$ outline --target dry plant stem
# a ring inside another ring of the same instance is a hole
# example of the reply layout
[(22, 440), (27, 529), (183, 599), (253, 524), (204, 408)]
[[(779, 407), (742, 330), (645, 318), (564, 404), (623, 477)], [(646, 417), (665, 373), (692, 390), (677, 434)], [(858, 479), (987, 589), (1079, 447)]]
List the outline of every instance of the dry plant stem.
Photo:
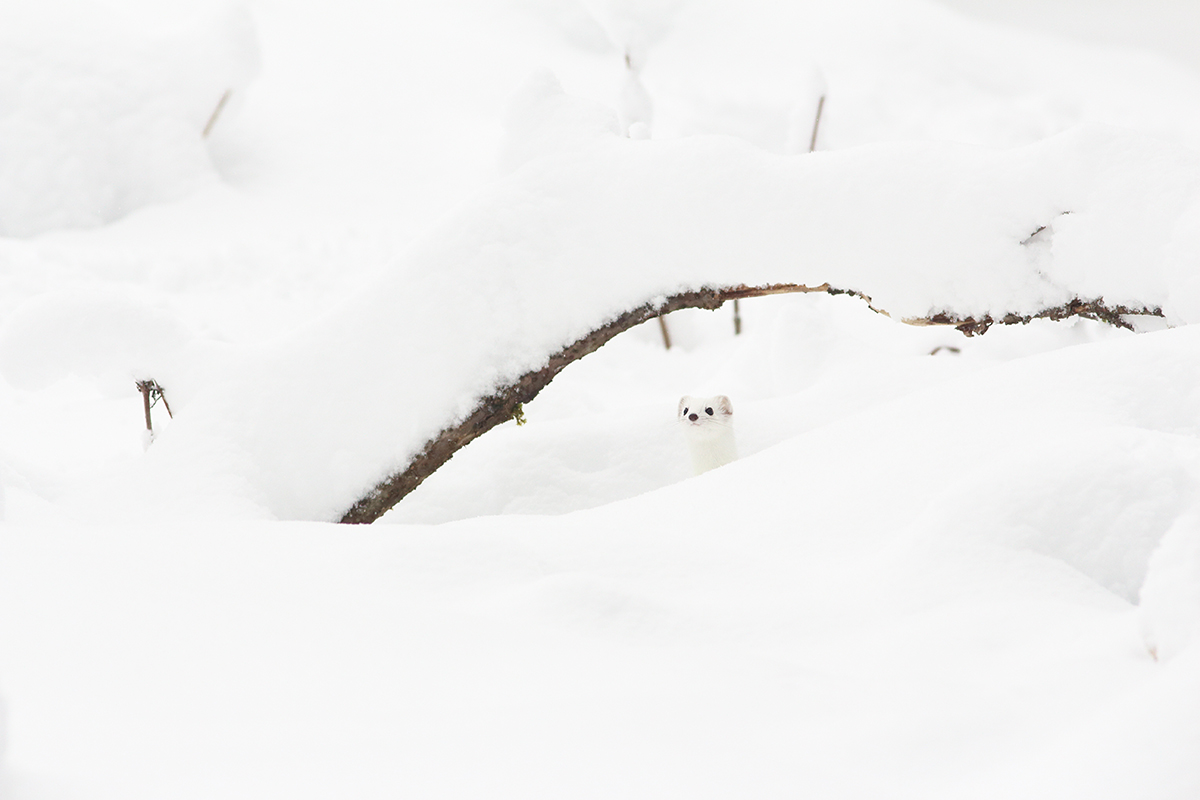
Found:
[[(862, 299), (876, 312), (887, 313), (871, 306), (870, 298), (860, 292), (824, 285), (780, 284), (755, 287), (741, 286), (699, 289), (670, 296), (659, 302), (649, 302), (621, 314), (549, 357), (544, 366), (526, 373), (477, 401), (474, 410), (464, 419), (434, 436), (399, 470), (382, 481), (356, 502), (341, 518), (341, 523), (360, 524), (373, 522), (415, 489), (460, 449), (492, 428), (513, 418), (519, 406), (531, 401), (567, 365), (595, 351), (618, 334), (646, 321), (683, 308), (718, 309), (728, 300), (777, 294), (823, 292), (833, 295), (847, 294)], [(902, 320), (909, 325), (952, 325), (968, 336), (985, 333), (992, 324), (1024, 324), (1036, 318), (1061, 319), (1076, 315), (1131, 329), (1123, 314), (1164, 316), (1160, 308), (1107, 307), (1101, 299), (1086, 301), (1076, 299), (1061, 306), (1028, 315), (1007, 314), (997, 318), (986, 316), (980, 319), (958, 316), (947, 312)]]
[(228, 88), (222, 95), (211, 115), (202, 132), (202, 138), (207, 138), (215, 125), (233, 90)]
[(658, 320), (665, 349), (670, 350), (672, 345), (668, 327), (667, 325), (665, 316), (659, 316)]
[(815, 151), (823, 106), (826, 99), (824, 93), (819, 99), (814, 121), (810, 143), (809, 153)]
[(163, 388), (155, 380), (142, 380), (135, 383), (143, 397), (144, 412), (147, 430), (153, 433), (151, 411), (152, 406), (161, 399), (170, 417), (174, 418), (172, 413)]
[(734, 331), (735, 335), (740, 335), (742, 326), (741, 322), (739, 300), (735, 299), (733, 302), (733, 315)]
[(152, 433), (151, 403), (150, 398), (150, 387), (148, 382), (139, 382), (138, 387), (143, 397), (143, 401), (146, 429)]

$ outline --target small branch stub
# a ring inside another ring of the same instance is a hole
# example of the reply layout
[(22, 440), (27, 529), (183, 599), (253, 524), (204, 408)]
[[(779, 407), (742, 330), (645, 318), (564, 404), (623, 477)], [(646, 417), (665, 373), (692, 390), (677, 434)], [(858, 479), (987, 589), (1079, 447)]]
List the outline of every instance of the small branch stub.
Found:
[(161, 400), (168, 413), (169, 417), (173, 416), (163, 388), (155, 380), (142, 380), (136, 382), (136, 386), (142, 395), (146, 429), (152, 437), (153, 431), (151, 408)]
[(150, 382), (139, 382), (137, 385), (142, 395), (143, 399), (145, 422), (147, 431), (153, 432), (151, 412), (152, 407)]

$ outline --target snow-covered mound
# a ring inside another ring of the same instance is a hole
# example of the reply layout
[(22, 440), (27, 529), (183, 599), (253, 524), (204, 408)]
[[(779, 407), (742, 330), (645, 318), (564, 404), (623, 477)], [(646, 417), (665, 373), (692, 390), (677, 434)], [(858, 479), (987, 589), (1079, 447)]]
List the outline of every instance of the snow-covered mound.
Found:
[[(223, 115), (207, 143), (219, 180), (199, 156), (197, 127), (248, 59), (223, 0), (56, 0), (0, 4), (0, 64), (36, 63), (46, 115), (81, 82), (144, 100), (137, 181), (116, 118), (96, 112), (80, 138), (113, 144), (113, 168), (84, 181), (95, 195), (149, 178), (182, 191), (115, 222), (0, 241), (0, 692), (9, 711), (0, 798), (588, 797), (1192, 800), (1200, 795), (1196, 519), (1200, 518), (1200, 79), (1143, 54), (1079, 46), (978, 24), (924, 0), (445, 0), (439, 3), (255, 2), (264, 69), (237, 116)], [(874, 313), (856, 296), (780, 295), (741, 302), (738, 336), (730, 312), (683, 311), (669, 315), (669, 350), (656, 321), (617, 338), (567, 370), (508, 423), (464, 449), (374, 527), (279, 520), (329, 519), (494, 387), (629, 305), (705, 283), (799, 281), (859, 289), (896, 317), (1027, 312), (1077, 296), (1163, 308), (1138, 334), (1087, 320), (993, 328), (970, 338)], [(735, 405), (740, 460), (695, 478), (671, 418), (681, 394), (729, 394)], [(146, 452), (136, 376), (165, 385), (175, 419), (153, 410), (159, 436)], [(76, 151), (49, 127), (27, 155)], [(816, 101), (827, 94), (815, 155), (807, 155)], [(53, 169), (23, 188), (63, 193)], [(143, 136), (166, 113), (161, 152)]]
[[(719, 285), (826, 282), (870, 295), (875, 306), (900, 319), (946, 312), (975, 316), (1031, 313), (1081, 297), (1126, 306), (1161, 306), (1172, 323), (1200, 319), (1200, 301), (1188, 252), (1167, 251), (1176, 228), (1188, 219), (1197, 185), (1197, 160), (1186, 150), (1116, 129), (1084, 128), (1023, 148), (999, 151), (946, 144), (893, 144), (790, 157), (773, 155), (725, 137), (699, 137), (674, 141), (635, 141), (591, 128), (590, 138), (542, 137), (555, 145), (447, 219), (367, 292), (304, 332), (255, 355), (188, 405), (154, 457), (153, 471), (170, 475), (180, 463), (197, 464), (193, 449), (227, 448), (233, 461), (246, 464), (255, 502), (283, 518), (335, 519), (372, 485), (407, 462), (428, 439), (465, 416), (477, 399), (545, 362), (548, 356), (624, 310), (680, 290)], [(542, 83), (549, 124), (565, 129), (554, 109), (579, 117), (551, 83)]]
[(257, 47), (248, 12), (234, 7), (200, 27), (191, 26), (182, 32), (153, 34), (143, 30), (135, 17), (81, 2), (54, 2), (34, 12), (18, 3), (0, 8), (0, 236), (29, 236), (52, 229), (96, 226), (113, 221), (142, 206), (177, 198), (212, 178), (212, 168), (202, 134), (227, 91), (240, 94), (257, 70)]
[(38, 390), (70, 375), (84, 377), (113, 392), (127, 391), (134, 378), (162, 375), (194, 336), (170, 310), (157, 303), (106, 287), (89, 291), (68, 291), (49, 293), (33, 298), (11, 314), (0, 329), (0, 374), (15, 387)]
[(1140, 592), (1140, 610), (1143, 630), (1148, 648), (1160, 659), (1170, 659), (1189, 649), (1197, 650), (1200, 643), (1200, 526), (1193, 512), (1180, 517), (1162, 539), (1149, 561), (1149, 571)]
[(549, 70), (542, 70), (531, 76), (510, 102), (505, 116), (506, 140), (500, 156), (500, 167), (505, 172), (511, 172), (529, 161), (577, 148), (589, 139), (605, 135), (620, 135), (622, 130), (616, 113), (596, 103), (567, 95), (556, 77)]
[[(873, 142), (903, 140), (949, 140), (1002, 148), (1028, 144), (1082, 124), (1108, 124), (1152, 134), (1192, 147), (1200, 146), (1200, 76), (1148, 53), (1116, 48), (1101, 48), (982, 23), (935, 3), (799, 0), (795, 2), (698, 0), (648, 3), (602, 0), (579, 4), (529, 0), (579, 50), (608, 52), (614, 68), (605, 102), (619, 106), (625, 71), (615, 69), (625, 51), (634, 54), (639, 80), (653, 105), (655, 135), (665, 137), (711, 133), (731, 134), (778, 153), (808, 149), (817, 98), (826, 95), (817, 148), (842, 149)], [(1152, 25), (1157, 8), (1142, 12), (1147, 25)]]

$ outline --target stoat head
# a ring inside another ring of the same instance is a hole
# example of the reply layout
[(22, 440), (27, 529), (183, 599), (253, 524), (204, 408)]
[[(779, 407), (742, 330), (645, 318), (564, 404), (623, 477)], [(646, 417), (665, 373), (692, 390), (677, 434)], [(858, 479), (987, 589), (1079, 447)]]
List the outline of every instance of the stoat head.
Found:
[(685, 425), (688, 431), (697, 434), (719, 432), (731, 426), (733, 412), (731, 402), (727, 396), (720, 395), (711, 397), (701, 397), (685, 396), (681, 398), (678, 409), (678, 420)]

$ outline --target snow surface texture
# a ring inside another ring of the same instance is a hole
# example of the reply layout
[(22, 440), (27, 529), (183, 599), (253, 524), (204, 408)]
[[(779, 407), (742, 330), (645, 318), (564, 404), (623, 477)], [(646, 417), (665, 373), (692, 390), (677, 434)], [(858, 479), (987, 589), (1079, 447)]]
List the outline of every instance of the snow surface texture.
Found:
[(1152, 556), (1147, 577), (1141, 589), (1141, 609), (1145, 638), (1156, 657), (1162, 659), (1175, 657), (1200, 641), (1200, 526), (1195, 517), (1188, 515), (1180, 518), (1166, 534)]
[[(45, 118), (92, 76), (146, 124), (82, 101), (88, 123), (57, 116), (21, 145), (44, 177), (21, 184), (28, 229), (0, 235), (0, 685), (7, 717), (0, 798), (496, 797), (1163, 798), (1200, 796), (1200, 567), (1197, 562), (1200, 401), (1198, 310), (1200, 83), (1195, 75), (1142, 52), (1094, 48), (988, 26), (924, 2), (637, 2), (255, 3), (251, 14), (175, 0), (105, 2), (4, 7), (5, 30), (41, 32), (0, 56), (4, 87), (19, 65), (37, 65), (22, 116)], [(896, 316), (1024, 311), (1079, 295), (1162, 306), (1172, 326), (1136, 334), (1082, 321), (993, 330), (981, 338), (901, 325), (848, 296), (784, 296), (742, 302), (743, 334), (734, 338), (729, 311), (672, 313), (668, 352), (655, 325), (634, 329), (567, 370), (512, 423), (472, 443), (373, 528), (280, 519), (328, 519), (486, 392), (631, 303), (703, 283), (782, 281), (847, 284)], [(729, 394), (737, 406), (739, 461), (693, 478), (673, 412), (681, 394)], [(140, 377), (164, 384), (177, 418), (153, 409), (157, 440), (143, 453)], [(216, 93), (251, 76), (257, 39), (263, 67), (205, 141), (198, 137)], [(98, 172), (59, 167), (81, 139), (116, 148)], [(46, 223), (70, 184), (108, 211)], [(124, 184), (143, 206), (115, 209), (103, 199)], [(827, 97), (815, 155), (806, 153), (819, 96)]]
[(105, 13), (92, 4), (52, 2), (34, 12), (18, 3), (0, 8), (0, 236), (28, 236), (56, 228), (89, 227), (113, 221), (142, 206), (183, 196), (214, 176), (202, 134), (226, 91), (241, 93), (257, 70), (257, 50), (248, 13), (232, 8), (224, 16), (185, 33), (147, 37), (132, 15)]

